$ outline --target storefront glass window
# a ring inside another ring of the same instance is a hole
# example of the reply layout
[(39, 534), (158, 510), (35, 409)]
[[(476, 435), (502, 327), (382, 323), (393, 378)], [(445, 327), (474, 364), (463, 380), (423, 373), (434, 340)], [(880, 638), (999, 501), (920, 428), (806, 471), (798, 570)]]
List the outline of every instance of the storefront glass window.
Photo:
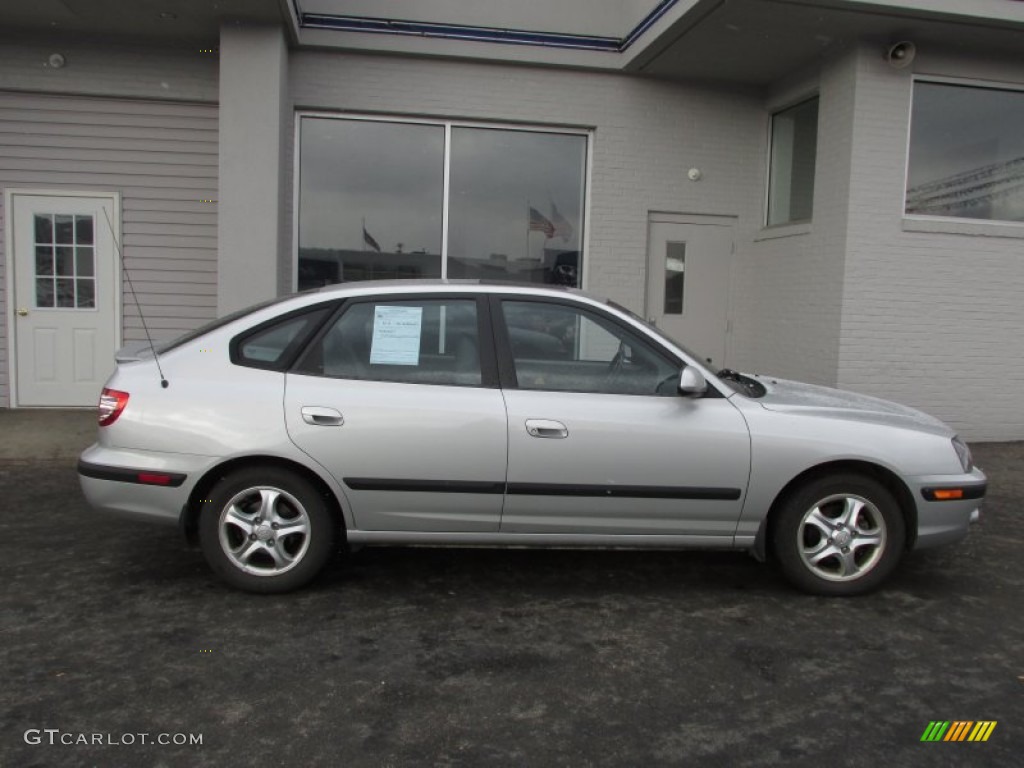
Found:
[[(298, 290), (351, 280), (436, 277), (477, 278), (579, 286), (582, 246), (587, 137), (583, 134), (431, 123), (305, 116), (299, 122)], [(445, 196), (446, 169), (450, 192)]]
[(815, 97), (773, 115), (771, 123), (771, 145), (767, 225), (771, 226), (808, 221), (812, 219), (817, 142), (818, 98)]
[(1024, 92), (1019, 91), (916, 81), (914, 88), (905, 210), (906, 214), (1024, 222)]

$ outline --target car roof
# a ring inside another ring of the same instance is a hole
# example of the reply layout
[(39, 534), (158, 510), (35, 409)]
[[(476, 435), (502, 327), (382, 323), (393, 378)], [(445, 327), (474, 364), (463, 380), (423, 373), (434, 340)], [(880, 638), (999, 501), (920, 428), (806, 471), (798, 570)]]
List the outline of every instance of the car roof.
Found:
[(415, 278), (359, 281), (333, 284), (310, 291), (308, 295), (315, 294), (329, 297), (333, 295), (346, 296), (380, 293), (442, 293), (446, 292), (489, 293), (506, 293), (531, 295), (570, 296), (585, 298), (597, 303), (606, 304), (608, 299), (573, 287), (565, 286), (473, 279), (429, 279)]
[(412, 288), (419, 290), (442, 290), (454, 288), (462, 288), (471, 290), (490, 289), (500, 290), (509, 289), (549, 290), (562, 292), (567, 291), (577, 292), (578, 289), (565, 286), (550, 285), (520, 282), (509, 282), (492, 280), (432, 278), (408, 278), (404, 279), (385, 279), (344, 282), (327, 285), (316, 290), (321, 293), (347, 292), (353, 289), (366, 289), (373, 292)]

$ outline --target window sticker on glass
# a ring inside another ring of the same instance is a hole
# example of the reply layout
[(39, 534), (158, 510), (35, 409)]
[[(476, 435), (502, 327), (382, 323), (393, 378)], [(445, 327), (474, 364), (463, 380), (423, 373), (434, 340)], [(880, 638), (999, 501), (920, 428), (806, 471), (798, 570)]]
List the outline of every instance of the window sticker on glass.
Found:
[(423, 307), (410, 307), (376, 306), (375, 310), (373, 332), (370, 355), (370, 365), (418, 365), (422, 327)]

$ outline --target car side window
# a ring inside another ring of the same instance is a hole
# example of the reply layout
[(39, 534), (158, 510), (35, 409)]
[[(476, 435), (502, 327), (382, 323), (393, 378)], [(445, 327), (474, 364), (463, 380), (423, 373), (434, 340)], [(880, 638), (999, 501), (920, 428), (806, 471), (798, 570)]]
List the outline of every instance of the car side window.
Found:
[(232, 346), (232, 359), (235, 363), (250, 367), (278, 369), (292, 356), (296, 353), (301, 345), (312, 333), (328, 312), (328, 307), (319, 307), (299, 314), (295, 314), (262, 326), (257, 326), (255, 330), (244, 333), (234, 339)]
[(677, 393), (678, 366), (649, 344), (613, 323), (581, 308), (542, 302), (503, 300), (502, 306), (519, 389), (631, 395), (673, 395)]
[(296, 372), (348, 379), (456, 386), (481, 386), (482, 382), (476, 300), (388, 300), (361, 302), (349, 306), (341, 315), (306, 352), (295, 368)]

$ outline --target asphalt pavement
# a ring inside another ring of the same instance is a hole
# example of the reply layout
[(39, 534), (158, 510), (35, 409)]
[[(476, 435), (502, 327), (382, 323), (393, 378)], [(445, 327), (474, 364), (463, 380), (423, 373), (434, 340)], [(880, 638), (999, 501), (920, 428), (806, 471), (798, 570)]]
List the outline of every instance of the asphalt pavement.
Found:
[[(975, 455), (992, 480), (982, 521), (960, 545), (909, 556), (886, 589), (857, 599), (815, 598), (794, 592), (775, 570), (742, 554), (687, 552), (367, 549), (337, 561), (313, 587), (287, 596), (257, 597), (224, 588), (174, 530), (95, 515), (78, 492), (73, 456), (91, 439), (91, 412), (0, 412), (0, 540), (4, 541), (0, 593), (0, 766), (730, 766), (1018, 766), (1024, 763), (1024, 518), (1024, 443), (974, 445)], [(932, 721), (995, 721), (986, 743), (920, 741)]]

